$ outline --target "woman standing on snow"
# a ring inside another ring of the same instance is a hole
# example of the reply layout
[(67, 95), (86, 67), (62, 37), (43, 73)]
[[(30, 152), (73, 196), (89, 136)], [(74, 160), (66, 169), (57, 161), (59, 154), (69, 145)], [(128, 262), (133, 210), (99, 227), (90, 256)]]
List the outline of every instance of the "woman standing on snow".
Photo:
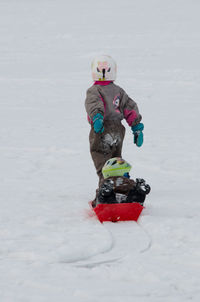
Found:
[(114, 84), (116, 77), (117, 66), (113, 59), (109, 56), (103, 55), (95, 58), (92, 63), (92, 77), (95, 84), (87, 90), (87, 96), (85, 102), (85, 106), (88, 116), (88, 120), (91, 125), (91, 129), (89, 137), (90, 147), (90, 151), (99, 179), (99, 186), (103, 181), (102, 168), (107, 160), (114, 157), (122, 157), (122, 148), (125, 132), (125, 128), (120, 121), (125, 118), (128, 124), (132, 129), (134, 137), (134, 142), (139, 148), (143, 143), (143, 133), (144, 125), (140, 122), (142, 118), (139, 112), (137, 104), (130, 98), (122, 88)]

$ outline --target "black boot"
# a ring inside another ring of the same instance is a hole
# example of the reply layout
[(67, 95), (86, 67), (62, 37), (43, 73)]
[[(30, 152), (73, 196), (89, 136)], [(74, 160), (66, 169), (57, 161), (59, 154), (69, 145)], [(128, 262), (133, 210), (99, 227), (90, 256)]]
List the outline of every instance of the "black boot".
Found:
[(128, 195), (127, 198), (126, 202), (137, 202), (143, 205), (147, 194), (149, 194), (149, 193), (151, 189), (149, 185), (145, 183), (145, 180), (143, 179), (136, 179), (136, 184), (134, 188), (130, 190)]
[(103, 184), (99, 190), (99, 192), (97, 198), (97, 202), (100, 203), (106, 203), (108, 204), (113, 203), (117, 203), (116, 200), (116, 196), (113, 189), (113, 181), (109, 180), (106, 180)]

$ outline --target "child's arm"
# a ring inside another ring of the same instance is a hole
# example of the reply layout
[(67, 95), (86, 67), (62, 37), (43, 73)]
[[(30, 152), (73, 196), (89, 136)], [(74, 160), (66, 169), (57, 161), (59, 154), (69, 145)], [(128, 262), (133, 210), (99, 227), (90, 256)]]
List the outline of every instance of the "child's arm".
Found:
[(123, 89), (121, 89), (121, 112), (123, 112), (124, 117), (126, 120), (129, 126), (131, 127), (136, 125), (139, 124), (142, 118), (141, 113), (140, 115), (139, 110), (136, 102), (129, 97)]
[(101, 96), (96, 88), (96, 86), (93, 86), (87, 90), (86, 100), (85, 101), (85, 105), (86, 111), (88, 115), (90, 121), (93, 121), (93, 118), (98, 114), (102, 114), (100, 115), (104, 116), (104, 112), (105, 112), (104, 108), (104, 104)]
[(131, 99), (122, 88), (121, 90), (121, 106), (122, 106), (121, 110), (123, 113), (124, 117), (131, 128), (134, 136), (134, 143), (139, 147), (141, 147), (143, 143), (143, 132), (144, 127), (143, 123), (140, 123), (140, 122), (142, 118), (141, 113), (140, 115), (138, 107), (136, 103), (136, 102)]
[(86, 111), (88, 115), (88, 120), (93, 126), (95, 132), (97, 133), (101, 133), (104, 131), (104, 127), (103, 122), (104, 114), (105, 110), (103, 100), (101, 96), (95, 86), (93, 86), (87, 90), (87, 94), (85, 104)]

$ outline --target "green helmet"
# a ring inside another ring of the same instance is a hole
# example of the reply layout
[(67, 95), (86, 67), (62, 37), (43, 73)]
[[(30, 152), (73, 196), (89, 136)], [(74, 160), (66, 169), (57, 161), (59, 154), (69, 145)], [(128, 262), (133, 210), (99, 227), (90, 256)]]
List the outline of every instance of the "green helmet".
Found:
[(116, 157), (108, 160), (105, 164), (102, 169), (102, 171), (104, 178), (105, 179), (109, 177), (116, 176), (123, 176), (127, 173), (129, 173), (131, 169), (131, 165), (127, 162), (121, 158), (120, 157)]

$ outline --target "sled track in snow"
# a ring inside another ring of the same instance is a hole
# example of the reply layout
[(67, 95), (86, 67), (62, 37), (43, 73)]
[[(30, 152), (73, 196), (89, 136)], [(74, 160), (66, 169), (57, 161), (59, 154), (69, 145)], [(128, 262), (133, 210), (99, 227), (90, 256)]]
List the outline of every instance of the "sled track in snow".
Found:
[[(113, 265), (116, 263), (123, 262), (121, 261), (130, 255), (137, 258), (138, 254), (147, 252), (151, 248), (152, 242), (150, 235), (146, 231), (141, 225), (133, 221), (127, 222), (121, 222), (115, 223), (107, 222), (102, 224), (102, 227), (106, 228), (107, 232), (109, 233), (110, 239), (110, 243), (109, 248), (104, 251), (91, 256), (86, 259), (78, 259), (69, 263), (76, 267), (85, 268), (89, 268), (87, 269), (93, 268), (100, 265), (104, 265), (108, 266)], [(133, 241), (135, 242), (134, 249), (133, 248)]]

